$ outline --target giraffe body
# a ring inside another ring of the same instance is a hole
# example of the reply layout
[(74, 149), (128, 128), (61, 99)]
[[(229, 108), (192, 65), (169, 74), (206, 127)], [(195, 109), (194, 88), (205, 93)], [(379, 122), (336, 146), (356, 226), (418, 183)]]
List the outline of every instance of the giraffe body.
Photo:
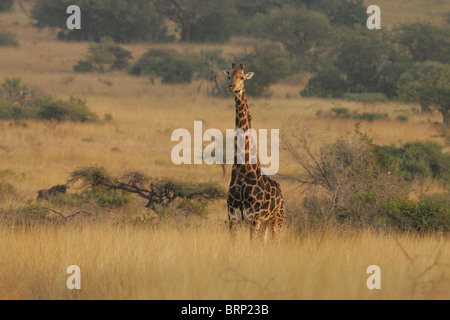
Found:
[[(246, 221), (250, 223), (250, 234), (252, 238), (260, 233), (263, 237), (265, 233), (259, 232), (262, 227), (265, 231), (269, 224), (273, 237), (279, 232), (282, 226), (284, 218), (285, 205), (281, 190), (279, 183), (266, 176), (261, 174), (261, 169), (260, 164), (257, 158), (256, 145), (247, 133), (245, 137), (245, 161), (238, 162), (236, 155), (232, 171), (227, 203), (229, 223), (232, 234), (236, 233), (239, 225), (242, 221)], [(236, 113), (236, 128), (248, 133), (251, 128), (251, 119), (244, 86), (244, 81), (253, 77), (253, 73), (244, 74), (244, 65), (239, 70), (234, 63), (231, 71), (226, 71), (230, 81), (229, 91), (235, 93)]]

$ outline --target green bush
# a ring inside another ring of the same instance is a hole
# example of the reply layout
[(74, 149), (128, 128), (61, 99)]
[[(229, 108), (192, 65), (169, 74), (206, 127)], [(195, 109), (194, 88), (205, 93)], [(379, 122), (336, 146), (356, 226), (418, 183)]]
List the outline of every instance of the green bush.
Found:
[(365, 112), (360, 115), (357, 116), (358, 119), (367, 121), (371, 122), (377, 120), (384, 120), (389, 118), (387, 114), (385, 113), (373, 113)]
[(353, 117), (348, 108), (340, 107), (335, 107), (334, 109), (333, 107), (331, 111), (334, 112), (336, 117), (342, 119), (346, 119), (351, 118)]
[(56, 196), (52, 197), (50, 201), (54, 204), (73, 207), (80, 207), (87, 204), (93, 204), (101, 208), (119, 208), (131, 202), (133, 198), (132, 198), (130, 194), (125, 192), (115, 192), (111, 190), (103, 189), (104, 190), (96, 189), (86, 189), (79, 193), (73, 194), (57, 194)]
[(94, 68), (91, 62), (89, 61), (85, 61), (79, 60), (77, 66), (76, 64), (73, 68), (75, 72), (83, 73), (86, 72), (93, 72), (94, 70)]
[(409, 120), (409, 117), (406, 115), (398, 115), (396, 118), (397, 121), (406, 122), (410, 121)]
[(7, 78), (4, 83), (0, 85), (0, 119), (12, 119), (16, 120), (29, 119), (64, 121), (84, 122), (97, 120), (97, 115), (90, 111), (84, 100), (78, 98), (72, 97), (67, 101), (55, 98), (51, 95), (45, 96), (38, 96), (24, 84), (21, 78)]
[(18, 42), (15, 35), (9, 32), (4, 31), (0, 30), (0, 46), (18, 46), (19, 43)]
[(38, 98), (32, 102), (32, 106), (36, 111), (37, 119), (52, 120), (60, 122), (63, 121), (84, 122), (95, 121), (98, 119), (97, 115), (89, 110), (84, 100), (72, 97), (67, 102), (50, 96), (46, 96)]
[(111, 38), (103, 38), (101, 44), (92, 46), (89, 49), (89, 54), (86, 61), (79, 61), (77, 65), (74, 66), (74, 71), (79, 72), (89, 72), (91, 71), (108, 72), (115, 70), (122, 70), (128, 67), (129, 61), (132, 57), (131, 52), (115, 44)]
[(207, 72), (200, 56), (189, 54), (181, 54), (177, 51), (172, 49), (150, 49), (131, 67), (129, 73), (133, 75), (144, 75), (149, 76), (153, 79), (155, 77), (161, 77), (163, 83), (189, 83), (196, 78), (204, 76)]
[(2, 0), (0, 3), (0, 12), (3, 12), (11, 10), (13, 6), (14, 2), (14, 0)]
[(341, 72), (337, 68), (332, 66), (328, 66), (320, 69), (315, 76), (310, 79), (305, 89), (300, 92), (301, 96), (305, 97), (309, 97), (314, 96), (328, 98), (338, 98), (342, 97), (347, 90), (346, 82), (342, 77)]
[(395, 200), (387, 199), (381, 203), (377, 218), (385, 219), (387, 227), (400, 231), (416, 231), (424, 233), (435, 232), (448, 232), (450, 229), (450, 207), (431, 201), (419, 202), (408, 200)]
[(426, 141), (428, 142), (416, 142), (408, 143), (398, 148), (394, 146), (386, 146), (380, 147), (386, 154), (390, 160), (399, 170), (403, 178), (404, 178), (408, 181), (412, 181), (417, 177), (420, 179), (434, 179), (442, 182), (448, 186), (450, 186), (450, 154), (443, 152), (443, 147), (435, 142)]
[(346, 208), (341, 208), (341, 223), (345, 224), (349, 223), (367, 227), (381, 228), (385, 230), (391, 230), (403, 232), (414, 231), (422, 233), (446, 232), (450, 231), (450, 206), (433, 201), (414, 201), (405, 199), (377, 198), (373, 193), (358, 193), (351, 198)]
[(3, 201), (8, 198), (16, 195), (16, 189), (11, 184), (0, 180), (0, 201)]

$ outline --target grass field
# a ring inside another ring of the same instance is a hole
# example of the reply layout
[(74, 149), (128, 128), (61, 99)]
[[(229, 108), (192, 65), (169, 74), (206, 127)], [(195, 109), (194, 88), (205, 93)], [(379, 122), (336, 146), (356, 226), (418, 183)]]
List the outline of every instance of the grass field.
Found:
[[(138, 226), (120, 223), (120, 217), (132, 218), (144, 214), (148, 210), (137, 204), (131, 204), (104, 220), (77, 220), (61, 225), (12, 226), (0, 224), (0, 299), (450, 299), (450, 249), (447, 236), (388, 235), (367, 230), (359, 233), (330, 229), (320, 232), (298, 233), (292, 225), (275, 241), (250, 243), (246, 228), (233, 243), (227, 233), (226, 201), (217, 201), (208, 208), (208, 213), (204, 218), (171, 220), (152, 225)], [(2, 208), (8, 209), (36, 198), (38, 190), (65, 183), (70, 173), (80, 167), (99, 165), (116, 174), (129, 170), (138, 170), (150, 175), (174, 177), (188, 181), (218, 181), (225, 189), (229, 182), (230, 167), (224, 179), (219, 165), (174, 166), (169, 155), (174, 145), (170, 140), (173, 130), (180, 128), (193, 130), (194, 120), (204, 120), (204, 128), (234, 128), (234, 100), (208, 97), (200, 88), (200, 81), (189, 85), (166, 85), (118, 72), (107, 74), (74, 74), (71, 68), (87, 54), (88, 43), (57, 42), (53, 32), (33, 28), (23, 13), (16, 8), (14, 12), (0, 15), (2, 27), (17, 34), (20, 46), (16, 48), (0, 48), (0, 78), (20, 76), (27, 85), (41, 92), (51, 93), (62, 99), (73, 95), (85, 98), (90, 108), (102, 118), (106, 114), (112, 115), (114, 121), (86, 124), (27, 121), (23, 123), (0, 121), (0, 170), (10, 169), (16, 174), (7, 178), (22, 198), (1, 203)], [(400, 145), (408, 141), (425, 140), (443, 142), (433, 124), (441, 120), (439, 114), (419, 115), (414, 110), (417, 106), (393, 102), (364, 105), (357, 102), (299, 97), (305, 79), (289, 79), (271, 87), (272, 97), (249, 100), (254, 128), (281, 128), (281, 135), (291, 119), (297, 117), (319, 143), (326, 143), (353, 130), (357, 121), (318, 118), (315, 112), (329, 110), (334, 107), (346, 107), (352, 110), (387, 113), (393, 119), (400, 114), (409, 115), (409, 122), (387, 120), (361, 123), (361, 130), (373, 137), (375, 143)], [(438, 20), (450, 7), (443, 1), (380, 1), (386, 23), (391, 25), (398, 21), (421, 19)], [(66, 267), (79, 264), (82, 274), (82, 291), (69, 291), (66, 287)], [(371, 265), (379, 265), (382, 272), (382, 290), (371, 291), (366, 288), (366, 268)], [(292, 183), (280, 181), (288, 206), (303, 197)], [(293, 162), (284, 151), (280, 152), (280, 173), (288, 173), (295, 169)], [(230, 44), (220, 46), (226, 54), (245, 47), (245, 39), (237, 38)], [(136, 60), (150, 45), (126, 45)], [(175, 49), (196, 51), (210, 46), (171, 44)]]
[[(450, 248), (438, 237), (399, 236), (397, 240), (393, 237), (370, 232), (338, 234), (330, 230), (301, 237), (296, 233), (286, 232), (274, 242), (260, 243), (249, 243), (247, 232), (231, 242), (225, 228), (218, 223), (204, 222), (200, 225), (188, 227), (169, 225), (147, 228), (98, 224), (80, 225), (72, 224), (59, 227), (49, 226), (32, 229), (0, 227), (0, 240), (3, 248), (0, 252), (0, 299), (7, 299), (362, 299), (447, 299), (450, 288), (449, 278)], [(81, 268), (81, 291), (71, 291), (66, 288), (66, 268), (74, 263)], [(368, 290), (366, 286), (368, 267), (375, 264), (381, 268), (381, 290)]]

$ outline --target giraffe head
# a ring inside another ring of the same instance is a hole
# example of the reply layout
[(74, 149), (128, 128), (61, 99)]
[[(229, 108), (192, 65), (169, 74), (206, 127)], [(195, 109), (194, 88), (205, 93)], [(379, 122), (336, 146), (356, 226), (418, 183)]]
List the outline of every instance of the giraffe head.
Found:
[(240, 68), (237, 68), (235, 63), (232, 64), (232, 69), (231, 71), (227, 70), (224, 70), (224, 73), (227, 77), (229, 81), (229, 90), (230, 92), (239, 93), (244, 89), (244, 84), (245, 80), (251, 79), (254, 75), (253, 71), (246, 74), (244, 72), (244, 64), (240, 64)]

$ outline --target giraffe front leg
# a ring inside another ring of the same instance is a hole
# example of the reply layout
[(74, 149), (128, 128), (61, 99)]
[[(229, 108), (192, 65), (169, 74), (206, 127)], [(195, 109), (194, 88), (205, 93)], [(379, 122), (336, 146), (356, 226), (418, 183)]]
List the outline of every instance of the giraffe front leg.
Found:
[(251, 240), (255, 239), (258, 235), (259, 230), (262, 222), (259, 216), (260, 215), (256, 215), (251, 219), (250, 234), (250, 238)]
[(239, 231), (239, 220), (240, 214), (239, 210), (234, 210), (236, 209), (229, 208), (228, 212), (229, 226), (230, 232), (233, 238), (234, 237), (235, 237)]

